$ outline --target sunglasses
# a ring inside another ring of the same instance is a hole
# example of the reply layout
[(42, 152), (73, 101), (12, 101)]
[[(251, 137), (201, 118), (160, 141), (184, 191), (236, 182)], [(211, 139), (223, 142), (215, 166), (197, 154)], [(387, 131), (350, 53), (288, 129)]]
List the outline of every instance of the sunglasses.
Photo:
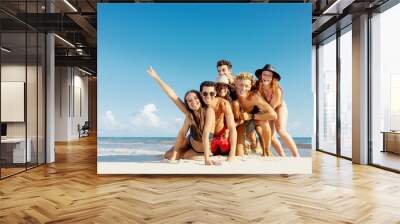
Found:
[(208, 97), (206, 96), (210, 95), (210, 97), (215, 97), (216, 95), (216, 93), (214, 92), (202, 92), (202, 94), (204, 97)]

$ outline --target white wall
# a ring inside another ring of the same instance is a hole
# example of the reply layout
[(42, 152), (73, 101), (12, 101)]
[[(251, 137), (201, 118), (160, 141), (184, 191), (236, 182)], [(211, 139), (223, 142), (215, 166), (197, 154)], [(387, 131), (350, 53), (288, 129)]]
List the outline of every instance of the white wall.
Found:
[(1, 108), (5, 108), (1, 110), (1, 122), (24, 122), (25, 118), (24, 117), (25, 88), (25, 82), (7, 82), (1, 81)]
[(75, 68), (69, 67), (56, 67), (55, 98), (55, 141), (68, 141), (79, 138), (78, 128), (78, 124), (83, 125), (88, 119), (88, 77)]
[(69, 116), (68, 111), (68, 102), (69, 98), (68, 93), (68, 87), (70, 83), (68, 73), (68, 67), (56, 67), (55, 70), (55, 127), (55, 141), (66, 141), (68, 138), (68, 125), (67, 121), (68, 121), (67, 117)]
[[(1, 82), (26, 82), (25, 77), (26, 79), (26, 71), (28, 75), (29, 86), (36, 86), (36, 80), (32, 80), (30, 76), (32, 74), (36, 74), (36, 67), (32, 66), (28, 66), (15, 64), (6, 64), (1, 66)], [(36, 111), (37, 104), (36, 100), (36, 87), (34, 88), (27, 88), (27, 103), (28, 109), (27, 107), (28, 129), (28, 138), (31, 132), (36, 131), (36, 123), (37, 117), (36, 113), (32, 113), (32, 109)], [(25, 137), (25, 130), (26, 122), (7, 122), (7, 137)], [(2, 108), (2, 110), (7, 110), (7, 108)], [(1, 97), (6, 97), (5, 95)], [(34, 122), (34, 124), (31, 123)]]
[[(4, 82), (25, 82), (26, 71), (24, 70), (26, 69), (25, 64), (23, 65), (13, 64), (10, 64), (6, 65), (2, 65), (1, 68), (1, 81)], [(24, 137), (25, 135), (25, 127), (24, 122), (7, 122), (7, 128), (8, 136), (11, 137)], [(2, 111), (8, 109), (6, 108), (1, 108)], [(32, 67), (28, 67), (28, 70), (32, 69)], [(2, 98), (3, 98), (7, 96), (2, 96)]]
[(85, 121), (88, 121), (88, 77), (86, 76), (84, 77), (75, 73), (74, 78), (74, 93), (75, 95), (73, 96), (74, 102), (74, 108), (72, 108), (72, 117), (71, 124), (73, 128), (72, 128), (71, 132), (72, 136), (78, 137), (79, 135), (78, 130), (77, 128), (78, 124), (83, 125)]

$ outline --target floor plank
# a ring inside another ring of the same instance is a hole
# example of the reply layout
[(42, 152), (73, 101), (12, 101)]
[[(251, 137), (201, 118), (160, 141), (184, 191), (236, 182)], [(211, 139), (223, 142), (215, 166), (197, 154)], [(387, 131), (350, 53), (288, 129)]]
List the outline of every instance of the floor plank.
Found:
[(369, 166), (356, 165), (347, 160), (341, 159), (319, 152), (313, 152), (313, 175), (220, 175), (216, 176), (198, 175), (162, 175), (154, 176), (138, 175), (96, 175), (96, 138), (90, 137), (67, 143), (57, 143), (56, 148), (56, 163), (42, 166), (0, 181), (0, 223), (212, 223), (365, 223), (400, 223), (400, 175)]

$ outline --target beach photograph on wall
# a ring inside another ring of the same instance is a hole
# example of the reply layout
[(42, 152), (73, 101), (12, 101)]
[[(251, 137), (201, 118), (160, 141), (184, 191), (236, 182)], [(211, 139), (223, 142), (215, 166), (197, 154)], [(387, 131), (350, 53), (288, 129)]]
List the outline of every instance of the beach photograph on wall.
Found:
[(312, 167), (313, 106), (311, 52), (311, 4), (257, 4), (253, 3), (217, 4), (120, 4), (100, 3), (98, 7), (98, 99), (97, 174), (311, 174)]

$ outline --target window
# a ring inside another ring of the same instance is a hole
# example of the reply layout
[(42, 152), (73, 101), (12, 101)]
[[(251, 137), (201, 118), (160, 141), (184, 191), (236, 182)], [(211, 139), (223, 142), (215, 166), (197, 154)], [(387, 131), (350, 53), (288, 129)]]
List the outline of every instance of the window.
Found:
[(345, 157), (352, 158), (352, 34), (351, 25), (341, 31), (340, 42), (340, 145), (340, 154)]
[(332, 153), (336, 153), (336, 54), (336, 34), (319, 45), (318, 50), (318, 113), (319, 117), (318, 122), (318, 146), (320, 150), (326, 151)]
[(375, 14), (371, 20), (371, 27), (372, 53), (371, 57), (372, 61), (371, 82), (370, 115), (371, 123), (372, 153), (371, 155), (372, 163), (378, 165), (393, 169), (400, 170), (400, 105), (399, 101), (400, 91), (400, 65), (399, 61), (400, 53), (400, 34), (398, 31), (398, 21), (400, 21), (400, 4), (399, 4), (379, 14)]
[[(3, 117), (1, 117), (2, 137), (0, 148), (0, 178), (4, 178), (11, 175), (18, 173), (45, 163), (45, 61), (46, 57), (45, 46), (46, 43), (45, 34), (30, 27), (10, 16), (0, 12), (0, 20), (4, 20), (0, 25), (0, 36), (1, 54), (0, 61), (1, 101), (0, 110)], [(0, 6), (11, 5), (18, 3), (18, 13), (42, 13), (43, 9), (39, 6), (44, 5), (44, 1), (24, 2), (13, 2), (1, 2)], [(9, 99), (17, 99), (13, 101)], [(14, 109), (10, 109), (11, 105)]]

